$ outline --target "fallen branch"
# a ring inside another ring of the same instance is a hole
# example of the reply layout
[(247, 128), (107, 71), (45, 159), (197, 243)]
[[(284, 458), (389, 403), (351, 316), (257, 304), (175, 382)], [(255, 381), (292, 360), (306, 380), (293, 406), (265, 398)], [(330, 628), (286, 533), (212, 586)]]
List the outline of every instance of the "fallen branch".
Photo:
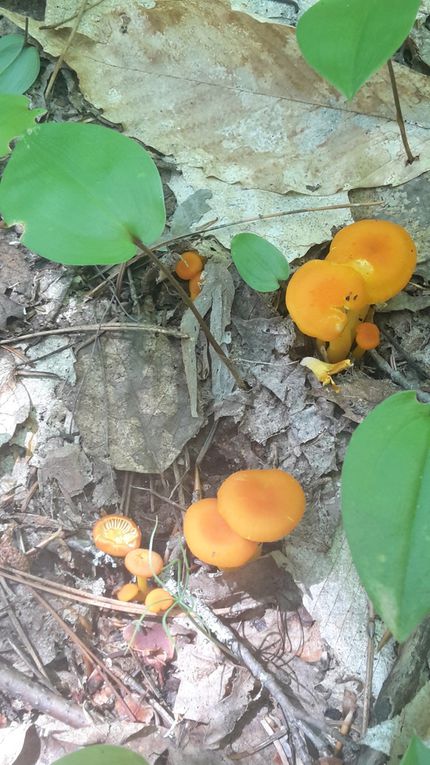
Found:
[(91, 721), (80, 707), (48, 689), (44, 686), (28, 678), (0, 659), (0, 691), (12, 699), (18, 698), (26, 705), (65, 723), (74, 728), (79, 728), (89, 725)]

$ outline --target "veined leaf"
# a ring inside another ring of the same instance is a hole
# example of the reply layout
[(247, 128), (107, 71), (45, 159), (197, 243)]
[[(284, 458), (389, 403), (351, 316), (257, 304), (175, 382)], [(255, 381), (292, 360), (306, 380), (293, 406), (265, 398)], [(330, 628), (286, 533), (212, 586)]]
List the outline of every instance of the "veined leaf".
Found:
[[(1, 69), (1, 60), (0, 63), (0, 94), (22, 94), (31, 86), (38, 76), (40, 68), (40, 59), (39, 54), (36, 48), (32, 46), (23, 47), (23, 42), (24, 38), (22, 38), (21, 50), (18, 53), (10, 62), (7, 66)], [(14, 49), (14, 45), (10, 45), (9, 51), (11, 56)], [(5, 49), (2, 53), (7, 54), (9, 49)], [(17, 35), (11, 35), (11, 37), (20, 37)], [(7, 55), (5, 55), (3, 60), (7, 60)], [(0, 59), (2, 52), (0, 48)]]
[(413, 392), (401, 392), (389, 398), (373, 410), (359, 426), (352, 437), (346, 455), (342, 473), (342, 507), (343, 521), (354, 562), (365, 588), (377, 611), (398, 641), (404, 641), (430, 610), (430, 406), (418, 403)]
[(15, 60), (22, 50), (24, 45), (24, 36), (20, 34), (9, 34), (0, 38), (0, 74)]
[(160, 236), (165, 224), (165, 213), (162, 186), (158, 170), (148, 153), (134, 141), (112, 130), (95, 125), (67, 123), (63, 124), (46, 124), (37, 126), (18, 142), (6, 167), (0, 187), (0, 211), (8, 224), (21, 223), (25, 229), (21, 240), (26, 246), (48, 259), (67, 264), (82, 265), (120, 263), (134, 256), (136, 248), (132, 238), (139, 238), (146, 244), (152, 243)]
[(264, 292), (270, 292), (278, 289), (280, 282), (287, 279), (289, 275), (289, 265), (286, 259), (278, 249), (263, 238), (251, 233), (242, 233), (233, 237), (231, 244), (231, 253), (232, 259), (242, 279), (251, 287), (257, 291)]
[(368, 78), (378, 70), (395, 52), (402, 44), (411, 30), (420, 4), (420, 0), (319, 0), (304, 13), (297, 25), (297, 40), (304, 57), (311, 67), (347, 97), (351, 99)]
[(430, 750), (421, 740), (416, 737), (413, 737), (399, 765), (430, 765)]

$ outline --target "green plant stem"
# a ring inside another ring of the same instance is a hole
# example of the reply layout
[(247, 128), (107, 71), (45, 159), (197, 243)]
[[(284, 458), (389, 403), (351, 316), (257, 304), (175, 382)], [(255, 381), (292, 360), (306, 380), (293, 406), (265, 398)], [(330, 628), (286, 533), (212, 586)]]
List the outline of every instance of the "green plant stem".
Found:
[(406, 155), (407, 155), (407, 164), (412, 164), (419, 157), (413, 155), (409, 145), (404, 121), (402, 113), (399, 95), (394, 70), (391, 59), (389, 59), (387, 63), (393, 95), (396, 111), (396, 117)]
[(248, 389), (246, 384), (240, 375), (235, 365), (227, 356), (215, 338), (201, 315), (188, 295), (169, 270), (153, 252), (153, 251), (137, 238), (134, 238), (134, 242), (149, 258), (153, 264), (157, 266), (182, 299), (185, 304), (191, 311), (198, 322), (208, 341), (232, 375), (240, 388), (244, 390)]

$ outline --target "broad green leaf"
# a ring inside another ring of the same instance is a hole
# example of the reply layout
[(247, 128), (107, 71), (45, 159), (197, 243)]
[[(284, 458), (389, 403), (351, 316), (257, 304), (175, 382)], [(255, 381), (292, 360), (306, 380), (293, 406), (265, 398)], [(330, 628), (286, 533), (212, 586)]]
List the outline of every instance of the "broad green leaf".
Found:
[(25, 47), (13, 61), (0, 73), (0, 93), (22, 94), (31, 86), (38, 76), (40, 68), (40, 59), (38, 51), (33, 47)]
[(133, 140), (113, 130), (90, 124), (67, 123), (38, 125), (18, 142), (6, 167), (0, 187), (0, 210), (8, 225), (19, 223), (24, 226), (23, 243), (42, 256), (60, 263), (78, 265), (122, 263), (135, 255), (136, 249), (133, 238), (139, 238), (146, 244), (152, 243), (160, 236), (165, 224), (165, 213), (162, 186), (158, 170), (148, 153)]
[(251, 287), (257, 291), (264, 292), (270, 292), (278, 289), (280, 282), (287, 279), (289, 275), (289, 264), (280, 251), (273, 245), (263, 238), (251, 233), (242, 233), (233, 237), (231, 244), (231, 253), (232, 259), (242, 279)]
[(148, 765), (147, 761), (139, 755), (129, 750), (120, 747), (102, 744), (90, 746), (73, 753), (65, 756), (56, 761), (54, 765)]
[(304, 13), (297, 25), (297, 41), (304, 57), (311, 67), (332, 84), (349, 99), (353, 97), (366, 80), (384, 64), (402, 44), (409, 33), (414, 22), (421, 0), (319, 0)]
[(0, 38), (0, 74), (15, 60), (23, 48), (24, 44), (24, 36), (19, 34), (9, 34), (11, 35), (6, 35)]
[(341, 481), (343, 521), (356, 568), (371, 600), (387, 626), (399, 641), (404, 641), (430, 610), (430, 406), (418, 403), (413, 392), (401, 392), (389, 398), (373, 410), (358, 427), (352, 437), (346, 454)]
[(1, 116), (0, 125), (0, 158), (9, 153), (10, 149), (9, 145), (12, 140), (21, 135), (27, 130), (33, 127), (37, 117), (45, 113), (45, 109), (39, 109), (29, 110), (29, 100), (26, 96), (7, 94), (0, 94), (0, 112)]
[(421, 740), (416, 737), (413, 737), (399, 765), (430, 765), (430, 750)]

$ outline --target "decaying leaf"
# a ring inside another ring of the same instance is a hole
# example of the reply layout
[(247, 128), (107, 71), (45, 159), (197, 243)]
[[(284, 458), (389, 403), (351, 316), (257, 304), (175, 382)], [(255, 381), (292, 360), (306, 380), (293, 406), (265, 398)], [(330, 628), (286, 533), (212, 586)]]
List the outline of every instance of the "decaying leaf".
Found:
[[(232, 10), (228, 0), (209, 4), (193, 0), (165, 0), (148, 9), (136, 0), (127, 3), (126, 24), (123, 10), (104, 2), (87, 15), (84, 34), (76, 35), (65, 57), (68, 64), (78, 72), (81, 90), (88, 100), (102, 110), (107, 119), (124, 125), (125, 131), (167, 155), (173, 155), (180, 164), (202, 167), (205, 173), (230, 182), (272, 191), (329, 194), (339, 189), (399, 183), (416, 176), (430, 167), (428, 100), (430, 85), (426, 77), (396, 65), (396, 73), (412, 151), (421, 158), (410, 166), (405, 163), (394, 110), (388, 74), (383, 67), (349, 103), (308, 68), (297, 48), (294, 29), (284, 25), (263, 23), (245, 13)], [(51, 55), (58, 56), (64, 48), (64, 30), (42, 30), (38, 22), (31, 22), (29, 31)], [(91, 12), (99, 18), (97, 32), (90, 38)], [(7, 17), (23, 26), (23, 17), (7, 12)]]
[(0, 329), (5, 329), (7, 324), (8, 319), (12, 317), (21, 317), (23, 314), (23, 307), (10, 298), (4, 294), (0, 293)]
[(155, 623), (132, 622), (125, 627), (123, 632), (124, 638), (131, 649), (139, 653), (144, 663), (158, 670), (164, 668), (167, 662), (171, 661), (174, 655), (174, 646), (173, 641), (169, 638), (163, 625), (157, 622)]
[(55, 478), (69, 496), (73, 496), (80, 493), (84, 488), (92, 479), (91, 464), (80, 446), (76, 444), (67, 444), (59, 448), (49, 451), (42, 462), (39, 474), (39, 480), (42, 486), (51, 478)]
[(0, 349), (0, 446), (8, 442), (13, 435), (18, 424), (24, 422), (29, 414), (31, 404), (29, 396), (25, 387), (15, 376), (15, 366), (13, 356), (6, 351)]
[(191, 418), (188, 407), (181, 404), (188, 397), (178, 341), (157, 333), (143, 332), (117, 335), (111, 335), (102, 339), (99, 353), (86, 349), (79, 356), (76, 368), (78, 377), (83, 383), (77, 409), (76, 416), (86, 451), (90, 456), (104, 458), (109, 457), (113, 467), (120, 470), (131, 470), (139, 472), (163, 472), (173, 461), (185, 445), (198, 431), (203, 420), (199, 417)]

